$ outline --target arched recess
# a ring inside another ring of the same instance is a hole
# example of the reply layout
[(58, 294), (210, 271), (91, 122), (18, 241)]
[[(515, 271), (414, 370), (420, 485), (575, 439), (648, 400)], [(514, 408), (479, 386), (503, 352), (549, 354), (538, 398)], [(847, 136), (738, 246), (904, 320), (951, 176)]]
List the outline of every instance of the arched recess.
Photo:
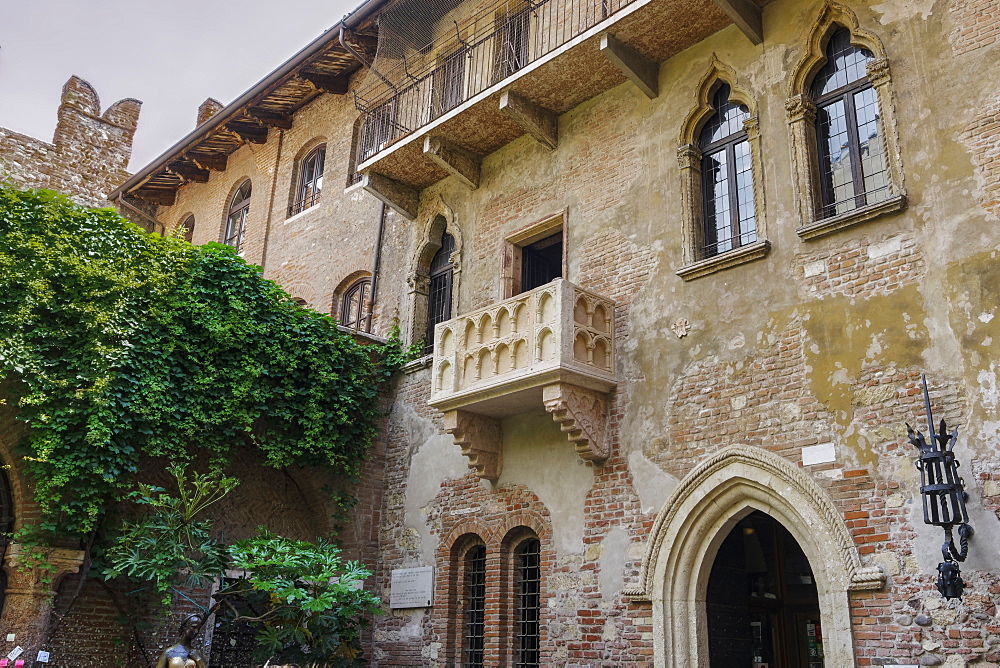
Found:
[(839, 511), (824, 491), (810, 477), (784, 459), (759, 447), (733, 446), (718, 453), (692, 470), (669, 497), (657, 518), (651, 534), (641, 576), (642, 590), (625, 593), (651, 600), (653, 609), (655, 666), (708, 666), (708, 642), (706, 600), (708, 580), (720, 545), (738, 521), (757, 509), (781, 523), (793, 536), (806, 555), (814, 574), (818, 590), (827, 666), (855, 666), (848, 596), (847, 592), (881, 589), (885, 575), (877, 566), (863, 567), (856, 547)]
[(422, 214), (418, 224), (417, 242), (410, 264), (411, 270), (407, 280), (409, 309), (407, 326), (405, 331), (409, 333), (409, 342), (416, 342), (424, 338), (427, 328), (427, 314), (430, 264), (432, 259), (441, 246), (442, 235), (446, 232), (454, 239), (454, 248), (451, 254), (451, 263), (453, 267), (451, 290), (453, 305), (457, 305), (460, 294), (463, 240), (462, 231), (455, 221), (454, 212), (439, 195), (422, 208)]
[[(688, 115), (682, 125), (679, 140), (678, 157), (682, 186), (684, 228), (682, 232), (684, 263), (687, 268), (702, 259), (700, 253), (703, 243), (704, 214), (702, 172), (702, 152), (698, 141), (701, 130), (716, 112), (712, 104), (713, 97), (721, 86), (726, 85), (730, 88), (729, 101), (747, 108), (749, 114), (742, 127), (749, 142), (755, 213), (756, 240), (738, 252), (746, 260), (758, 259), (768, 252), (764, 179), (761, 141), (757, 105), (754, 97), (738, 78), (735, 70), (721, 61), (713, 54), (708, 67), (698, 86), (696, 95), (697, 105)], [(694, 272), (680, 272), (683, 278), (694, 278), (707, 272), (699, 270)], [(724, 262), (724, 266), (731, 266), (734, 262), (732, 258)]]

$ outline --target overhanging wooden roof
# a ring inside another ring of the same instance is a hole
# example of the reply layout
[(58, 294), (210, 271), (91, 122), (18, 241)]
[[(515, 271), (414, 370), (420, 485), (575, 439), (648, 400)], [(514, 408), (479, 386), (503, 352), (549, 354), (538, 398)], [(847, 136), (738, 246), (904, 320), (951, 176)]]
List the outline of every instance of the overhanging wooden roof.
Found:
[(370, 17), (383, 0), (368, 0), (352, 14), (325, 32), (239, 98), (224, 108), (107, 196), (112, 200), (127, 194), (153, 204), (170, 206), (174, 203), (177, 190), (188, 182), (207, 182), (211, 171), (226, 170), (228, 156), (246, 143), (266, 143), (269, 128), (291, 128), (295, 112), (323, 93), (347, 94), (350, 76), (363, 65), (343, 44), (341, 35), (350, 47), (367, 59), (374, 58), (375, 46), (374, 28)]

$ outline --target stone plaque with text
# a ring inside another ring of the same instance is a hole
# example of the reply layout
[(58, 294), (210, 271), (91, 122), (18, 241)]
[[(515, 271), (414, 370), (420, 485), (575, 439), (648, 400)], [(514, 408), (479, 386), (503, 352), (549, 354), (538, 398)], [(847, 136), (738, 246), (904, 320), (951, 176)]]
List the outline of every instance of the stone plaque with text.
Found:
[(433, 598), (433, 566), (415, 568), (393, 569), (391, 576), (390, 601), (390, 609), (396, 609), (426, 607), (431, 607)]

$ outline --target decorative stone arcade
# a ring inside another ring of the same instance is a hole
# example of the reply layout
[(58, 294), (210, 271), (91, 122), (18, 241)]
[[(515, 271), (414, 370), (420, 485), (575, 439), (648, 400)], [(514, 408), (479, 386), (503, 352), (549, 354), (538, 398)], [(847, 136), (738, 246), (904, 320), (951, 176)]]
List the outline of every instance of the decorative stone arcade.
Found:
[(541, 287), (437, 325), (433, 361), (433, 380), (430, 404), (444, 413), (445, 426), (480, 477), (496, 481), (502, 468), (500, 419), (545, 406), (583, 459), (599, 462), (609, 456), (605, 434), (607, 419), (607, 394), (615, 387), (614, 302), (559, 278)]

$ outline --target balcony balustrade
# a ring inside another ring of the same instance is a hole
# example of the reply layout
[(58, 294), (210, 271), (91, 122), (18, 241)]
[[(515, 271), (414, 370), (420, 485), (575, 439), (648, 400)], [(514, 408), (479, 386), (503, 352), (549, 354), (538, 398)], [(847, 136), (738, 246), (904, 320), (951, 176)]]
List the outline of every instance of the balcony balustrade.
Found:
[(544, 407), (550, 412), (584, 459), (602, 461), (608, 454), (604, 436), (608, 393), (615, 387), (614, 302), (559, 278), (541, 287), (437, 325), (432, 370), (431, 405), (444, 412), (446, 426), (482, 477), (495, 479), (500, 473), (500, 419)]

